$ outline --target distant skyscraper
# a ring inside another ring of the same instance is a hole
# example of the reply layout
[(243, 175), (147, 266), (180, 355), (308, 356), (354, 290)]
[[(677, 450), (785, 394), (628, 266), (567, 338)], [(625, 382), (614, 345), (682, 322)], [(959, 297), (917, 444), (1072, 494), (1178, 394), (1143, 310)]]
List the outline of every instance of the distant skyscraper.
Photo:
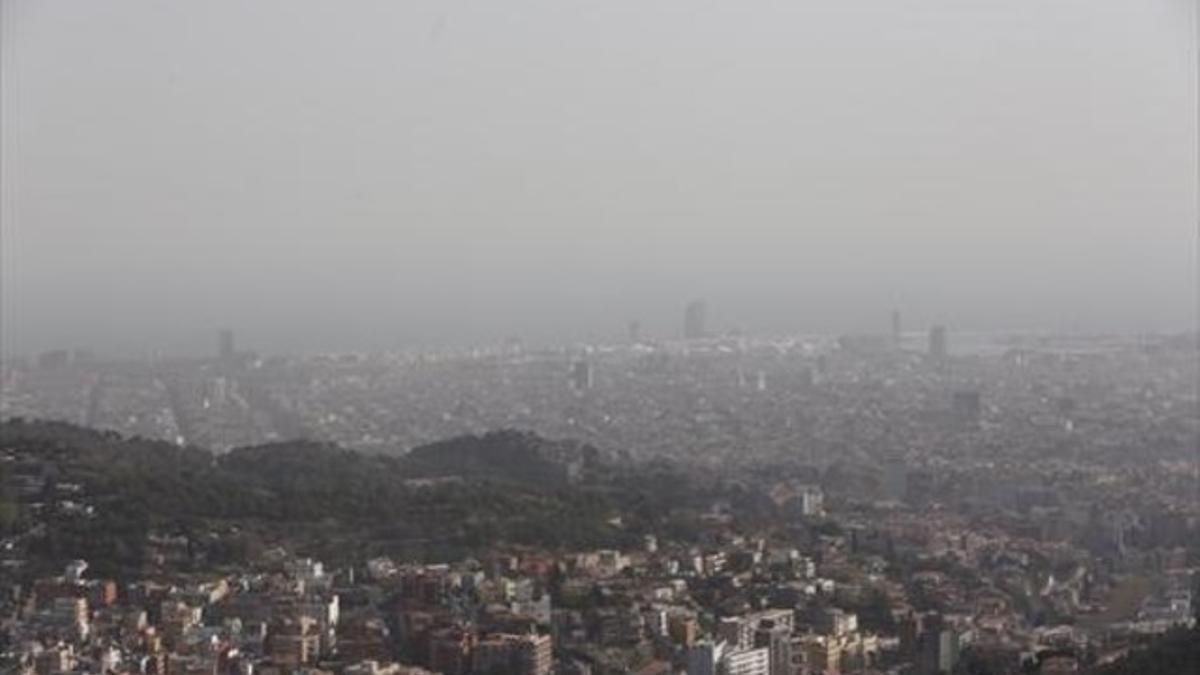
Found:
[(232, 362), (236, 356), (233, 330), (227, 329), (221, 329), (218, 335), (218, 355), (221, 361), (226, 362)]
[(905, 484), (905, 501), (914, 506), (922, 506), (929, 503), (933, 498), (935, 487), (935, 477), (931, 471), (924, 469), (911, 469), (906, 473)]
[(902, 334), (901, 315), (899, 310), (893, 310), (891, 317), (891, 329), (894, 346), (899, 347), (902, 339)]
[(936, 325), (930, 330), (929, 341), (929, 356), (936, 360), (942, 360), (946, 358), (948, 353), (946, 326)]
[(640, 322), (636, 320), (631, 320), (628, 325), (628, 334), (630, 343), (637, 344), (641, 342), (641, 327)]
[(807, 485), (800, 488), (800, 502), (801, 514), (805, 516), (819, 516), (824, 514), (823, 505), (823, 493), (819, 486), (811, 485)]
[(955, 418), (960, 422), (967, 423), (978, 423), (981, 417), (982, 409), (981, 393), (977, 390), (966, 390), (953, 393), (953, 410)]
[(940, 673), (953, 671), (959, 660), (961, 645), (959, 632), (948, 624), (940, 614), (928, 613), (922, 620), (924, 629), (917, 638), (919, 672)]
[(523, 349), (523, 342), (521, 338), (517, 336), (509, 336), (504, 341), (504, 348), (505, 352), (511, 355), (517, 355), (521, 353)]
[(592, 389), (594, 382), (593, 370), (591, 364), (584, 360), (580, 360), (572, 363), (570, 374), (570, 384), (572, 388), (577, 391), (583, 391)]
[(885, 459), (882, 468), (883, 474), (882, 487), (884, 499), (899, 502), (905, 499), (906, 493), (908, 466), (902, 457), (894, 455)]
[(706, 302), (702, 300), (696, 300), (689, 303), (685, 309), (684, 326), (684, 337), (687, 339), (697, 339), (705, 337), (707, 308)]

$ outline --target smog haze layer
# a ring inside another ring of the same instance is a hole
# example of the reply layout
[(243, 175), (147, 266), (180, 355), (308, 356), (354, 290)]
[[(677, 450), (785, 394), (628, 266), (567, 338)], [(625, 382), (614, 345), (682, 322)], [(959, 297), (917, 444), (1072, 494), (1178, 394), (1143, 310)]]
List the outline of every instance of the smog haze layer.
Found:
[(2, 335), (6, 354), (76, 346), (121, 353), (210, 352), (217, 327), (236, 327), (240, 343), (265, 351), (349, 350), (490, 342), (517, 335), (533, 342), (614, 338), (635, 318), (647, 335), (676, 336), (687, 300), (707, 298), (712, 328), (767, 332), (884, 330), (891, 308), (902, 308), (907, 328), (943, 323), (960, 330), (1169, 331), (1195, 328), (1197, 277), (1197, 8), (1191, 0), (936, 1), (699, 2), (293, 2), (279, 2), (5, 2), (2, 6)]

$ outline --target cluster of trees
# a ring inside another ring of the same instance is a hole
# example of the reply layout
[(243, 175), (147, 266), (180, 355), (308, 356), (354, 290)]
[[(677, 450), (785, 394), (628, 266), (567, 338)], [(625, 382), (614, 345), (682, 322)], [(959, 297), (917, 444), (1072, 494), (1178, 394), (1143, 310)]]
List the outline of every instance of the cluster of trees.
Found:
[[(60, 517), (32, 544), (32, 553), (57, 565), (63, 560), (83, 556), (99, 571), (121, 576), (144, 565), (148, 532), (195, 535), (237, 529), (243, 540), (208, 542), (216, 558), (231, 559), (254, 547), (244, 539), (255, 531), (293, 544), (324, 543), (333, 554), (357, 555), (419, 550), (431, 557), (458, 555), (502, 542), (573, 548), (629, 545), (669, 524), (672, 505), (698, 499), (684, 476), (665, 465), (643, 470), (600, 464), (592, 453), (523, 433), (507, 432), (450, 440), (402, 457), (357, 453), (333, 445), (301, 441), (238, 449), (219, 456), (206, 450), (53, 423), (12, 420), (0, 425), (0, 445), (39, 465), (51, 484), (64, 481), (84, 486), (84, 498), (96, 508), (91, 519)], [(578, 460), (589, 467), (582, 480), (567, 482), (559, 464)]]

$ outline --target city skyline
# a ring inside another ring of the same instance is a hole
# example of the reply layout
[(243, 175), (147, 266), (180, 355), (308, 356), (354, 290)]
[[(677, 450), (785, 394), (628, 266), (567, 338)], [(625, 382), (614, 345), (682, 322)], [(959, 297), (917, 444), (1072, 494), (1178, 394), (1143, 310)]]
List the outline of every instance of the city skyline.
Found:
[(271, 0), (0, 0), (0, 655), (3, 675), (1197, 675), (1200, 662), (1200, 9), (1197, 0), (503, 0), (499, 2)]

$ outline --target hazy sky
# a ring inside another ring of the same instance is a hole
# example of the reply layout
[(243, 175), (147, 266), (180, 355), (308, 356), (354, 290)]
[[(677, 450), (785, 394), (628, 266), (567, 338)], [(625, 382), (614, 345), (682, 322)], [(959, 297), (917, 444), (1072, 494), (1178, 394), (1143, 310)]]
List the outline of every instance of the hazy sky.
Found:
[(89, 346), (109, 351), (212, 351), (218, 326), (233, 326), (241, 344), (267, 351), (373, 348), (524, 337), (534, 341), (619, 336), (633, 317), (651, 334), (678, 335), (687, 299), (708, 298), (712, 327), (770, 331), (886, 330), (893, 305), (913, 330), (939, 320), (954, 329), (1178, 330), (1195, 327), (1197, 285), (1197, 12), (1195, 0), (596, 0), (148, 2), (2, 0), (2, 332), (5, 352)]

